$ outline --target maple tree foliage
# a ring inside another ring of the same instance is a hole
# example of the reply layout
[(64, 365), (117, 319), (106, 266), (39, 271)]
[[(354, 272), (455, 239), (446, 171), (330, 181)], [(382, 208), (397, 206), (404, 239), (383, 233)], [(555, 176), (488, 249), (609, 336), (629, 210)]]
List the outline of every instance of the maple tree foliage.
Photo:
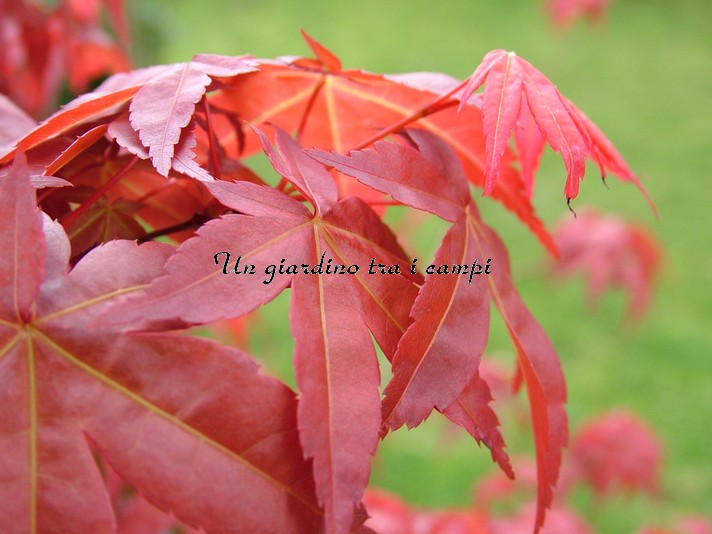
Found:
[[(321, 514), (314, 498), (308, 466), (297, 445), (296, 402), (294, 394), (274, 379), (258, 374), (256, 364), (242, 352), (206, 340), (168, 333), (129, 333), (123, 330), (90, 326), (95, 316), (121, 296), (138, 290), (158, 274), (172, 247), (155, 243), (140, 245), (127, 241), (113, 241), (95, 249), (66, 274), (70, 246), (62, 228), (37, 210), (25, 163), (20, 156), (2, 182), (2, 245), (11, 261), (3, 262), (0, 318), (2, 402), (0, 415), (2, 471), (0, 525), (15, 525), (20, 531), (109, 531), (115, 521), (92, 453), (98, 454), (160, 508), (171, 510), (187, 523), (217, 531), (232, 523), (258, 529), (268, 513), (276, 530), (316, 527)], [(230, 501), (232, 506), (215, 509), (213, 501)], [(243, 406), (256, 397), (261, 401), (246, 411)], [(67, 491), (67, 487), (83, 488), (81, 493)], [(200, 465), (200, 476), (195, 476), (193, 465)]]
[[(481, 217), (470, 189), (475, 186), (513, 212), (553, 252), (557, 247), (531, 205), (535, 168), (545, 140), (565, 157), (567, 199), (574, 199), (587, 157), (627, 181), (640, 184), (605, 136), (531, 65), (510, 53), (492, 51), (471, 77), (461, 82), (439, 74), (388, 76), (344, 69), (335, 55), (305, 33), (315, 58), (262, 59), (199, 54), (186, 63), (152, 67), (115, 75), (35, 126), (27, 116), (15, 127), (10, 117), (22, 117), (13, 105), (0, 101), (2, 241), (0, 316), (0, 449), (0, 524), (16, 524), (29, 531), (60, 525), (74, 531), (109, 531), (117, 518), (99, 468), (105, 463), (152, 504), (194, 527), (218, 532), (366, 530), (363, 497), (378, 441), (404, 425), (412, 429), (437, 410), (484, 444), (507, 477), (513, 474), (481, 361), (488, 337), (491, 303), (503, 318), (515, 349), (518, 381), (526, 387), (536, 448), (536, 501), (529, 521), (537, 531), (543, 526), (567, 441), (566, 390), (560, 363), (551, 342), (516, 292), (505, 244)], [(298, 397), (283, 384), (263, 374), (243, 351), (180, 333), (181, 328), (243, 318), (288, 289), (290, 294), (289, 330), (295, 341), (294, 363)], [(414, 262), (381, 216), (385, 204), (403, 204), (451, 224), (434, 257)], [(263, 152), (277, 176), (259, 176), (247, 166), (246, 157)], [(375, 342), (391, 365), (393, 377), (382, 392)], [(64, 490), (70, 486), (86, 488), (80, 494)], [(486, 80), (484, 95), (471, 95)], [(516, 151), (507, 144), (514, 130)]]

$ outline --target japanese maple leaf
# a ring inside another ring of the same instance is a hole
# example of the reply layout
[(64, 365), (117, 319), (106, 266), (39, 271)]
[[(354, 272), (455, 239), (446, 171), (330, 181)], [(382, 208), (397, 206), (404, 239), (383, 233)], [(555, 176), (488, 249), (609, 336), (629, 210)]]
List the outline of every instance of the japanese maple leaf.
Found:
[[(192, 228), (191, 220), (197, 225), (198, 218), (205, 215), (212, 197), (193, 179), (179, 175), (164, 177), (155, 172), (150, 163), (129, 155), (106, 157), (111, 142), (104, 137), (109, 127), (105, 124), (91, 129), (77, 138), (64, 149), (55, 146), (56, 153), (47, 152), (48, 157), (34, 149), (32, 155), (33, 181), (52, 186), (65, 185), (74, 186), (45, 191), (39, 198), (41, 208), (52, 217), (59, 220), (69, 235), (73, 259), (98, 244), (117, 238), (144, 239), (150, 232), (145, 225), (179, 241), (191, 233), (172, 233), (171, 229)], [(66, 176), (68, 180), (56, 178), (55, 174)]]
[(555, 234), (560, 253), (559, 259), (552, 264), (552, 275), (560, 277), (569, 277), (580, 273), (587, 278), (589, 299), (594, 303), (598, 301), (605, 290), (619, 287), (629, 294), (628, 320), (633, 321), (641, 318), (649, 306), (655, 283), (659, 275), (662, 262), (662, 251), (655, 239), (645, 228), (612, 215), (605, 215), (589, 210), (574, 219), (568, 219), (558, 225)]
[[(377, 214), (362, 201), (352, 196), (339, 201), (335, 182), (326, 169), (301, 152), (299, 147), (284, 131), (277, 130), (275, 149), (263, 135), (264, 147), (275, 169), (310, 203), (313, 209), (275, 189), (246, 182), (215, 182), (208, 187), (223, 204), (239, 213), (211, 221), (198, 230), (196, 237), (185, 242), (166, 265), (167, 275), (150, 284), (144, 295), (117, 307), (103, 322), (130, 316), (148, 328), (164, 324), (193, 324), (244, 315), (277, 296), (287, 285), (291, 287), (290, 326), (296, 342), (295, 357), (296, 381), (300, 391), (298, 414), (301, 443), (307, 457), (312, 459), (317, 496), (323, 508), (328, 532), (344, 532), (349, 528), (369, 477), (370, 455), (375, 451), (380, 423), (379, 373), (375, 350), (370, 339), (369, 329), (387, 354), (393, 354), (408, 319), (408, 310), (417, 290), (412, 280), (402, 275), (336, 274), (325, 269), (330, 265), (357, 265), (366, 270), (371, 259), (407, 272), (409, 261)], [(303, 273), (301, 266), (323, 265), (323, 273)], [(295, 271), (276, 271), (294, 264)]]
[[(526, 126), (526, 115), (530, 114), (543, 137), (555, 151), (561, 153), (567, 172), (567, 178), (564, 193), (568, 202), (576, 197), (585, 172), (585, 160), (590, 157), (599, 167), (602, 177), (606, 177), (607, 169), (623, 180), (634, 183), (652, 204), (643, 186), (622, 157), (594, 123), (587, 118), (576, 106), (560, 94), (557, 88), (540, 72), (529, 63), (512, 52), (493, 50), (486, 55), (470, 77), (462, 95), (460, 109), (465, 108), (465, 103), (476, 90), (484, 84), (482, 111), (486, 150), (484, 195), (490, 194), (494, 191), (503, 167), (502, 159), (513, 131), (518, 123), (531, 130), (531, 126)], [(530, 149), (540, 154), (543, 145), (533, 131)], [(539, 156), (527, 155), (527, 165), (532, 166)], [(518, 134), (517, 142), (520, 152), (523, 152), (522, 136)], [(526, 173), (526, 180), (533, 180), (533, 175)]]
[[(147, 68), (111, 77), (94, 91), (76, 99), (47, 119), (18, 141), (18, 148), (28, 151), (60, 136), (101, 120), (109, 122), (109, 135), (123, 148), (143, 159), (150, 159), (159, 174), (166, 176), (171, 168), (204, 181), (209, 181), (213, 178), (193, 162), (195, 155), (192, 151), (196, 144), (192, 121), (196, 105), (210, 88), (245, 73), (255, 71), (255, 66), (243, 58), (212, 55), (196, 55), (190, 62)], [(1, 162), (8, 162), (14, 153), (13, 149), (2, 156)], [(128, 103), (130, 127), (127, 127), (124, 112)]]
[[(59, 176), (76, 187), (60, 192), (48, 192), (40, 198), (42, 208), (62, 223), (70, 236), (73, 258), (97, 244), (115, 238), (146, 238), (147, 234), (169, 235), (175, 239), (183, 239), (209, 215), (205, 210), (212, 197), (196, 184), (186, 183), (185, 176), (206, 183), (215, 179), (195, 161), (194, 104), (212, 86), (254, 69), (241, 59), (218, 56), (197, 56), (189, 63), (151, 68), (112, 77), (93, 93), (77, 99), (19, 139), (16, 146), (27, 151), (33, 169), (44, 168), (37, 173), (46, 177)], [(3, 159), (8, 162), (15, 152), (14, 148), (7, 151)]]
[(0, 262), (0, 525), (11, 525), (15, 531), (112, 532), (115, 528), (114, 513), (94, 454), (99, 456), (158, 508), (171, 511), (188, 525), (223, 532), (295, 531), (314, 532), (323, 519), (314, 495), (310, 464), (305, 461), (298, 441), (295, 396), (286, 386), (258, 372), (257, 366), (245, 353), (202, 339), (171, 333), (141, 333), (92, 325), (92, 321), (113, 303), (139, 290), (160, 274), (172, 247), (152, 242), (141, 246), (129, 241), (114, 241), (92, 250), (68, 273), (69, 244), (62, 228), (38, 211), (22, 153), (18, 153), (9, 176), (0, 179), (0, 246), (4, 252)]
[[(305, 39), (318, 59), (294, 58), (288, 63), (261, 61), (258, 71), (237, 78), (221, 91), (210, 96), (209, 103), (217, 109), (232, 112), (248, 123), (258, 127), (268, 122), (296, 135), (302, 146), (344, 152), (369, 145), (372, 141), (406, 125), (423, 129), (439, 136), (449, 143), (464, 166), (468, 180), (480, 188), (485, 186), (485, 153), (481, 111), (473, 101), (457, 112), (457, 99), (447, 96), (463, 83), (437, 73), (420, 74), (417, 84), (412, 76), (386, 76), (353, 69), (343, 69), (338, 57), (305, 33)], [(517, 216), (553, 252), (554, 246), (548, 233), (529, 200), (524, 184), (513, 166), (514, 154), (505, 149), (501, 179), (490, 192), (494, 198)], [(230, 149), (234, 155), (248, 154), (259, 149), (259, 144), (249, 130), (235, 129), (234, 125), (224, 121), (215, 127), (222, 145)], [(380, 202), (383, 196), (343, 176), (338, 179), (341, 195), (355, 194), (370, 202)], [(245, 136), (244, 143), (235, 143), (241, 135)]]
[(169, 67), (164, 72), (148, 81), (133, 97), (130, 107), (130, 120), (132, 128), (137, 132), (143, 146), (148, 148), (149, 154), (155, 167), (160, 174), (167, 175), (173, 160), (176, 156), (175, 147), (180, 139), (182, 130), (188, 125), (194, 113), (196, 103), (201, 100), (207, 88), (212, 82), (212, 77), (233, 77), (246, 72), (253, 72), (255, 68), (237, 58), (229, 61), (224, 57), (215, 62), (216, 56), (201, 56), (189, 62)]
[[(402, 337), (392, 361), (394, 377), (386, 388), (383, 409), (384, 430), (418, 425), (435, 407), (461, 425), (460, 419), (452, 413), (472, 413), (472, 406), (484, 407), (489, 400), (489, 390), (478, 396), (463, 399), (463, 390), (474, 380), (488, 335), (488, 300), (492, 300), (500, 311), (517, 351), (519, 368), (529, 394), (536, 445), (539, 483), (536, 524), (537, 530), (543, 523), (545, 510), (551, 503), (553, 486), (557, 480), (562, 448), (567, 442), (567, 421), (564, 406), (566, 393), (561, 367), (551, 342), (521, 300), (512, 282), (506, 249), (497, 235), (485, 225), (469, 195), (463, 171), (451, 148), (436, 137), (413, 129), (409, 134), (420, 150), (394, 143), (378, 142), (373, 149), (353, 151), (346, 155), (315, 150), (307, 151), (313, 158), (392, 196), (397, 201), (435, 214), (453, 223), (435, 256), (435, 265), (467, 265), (474, 269), (475, 260), (482, 266), (491, 264), (491, 274), (476, 274), (471, 280), (462, 275), (429, 274), (420, 289), (411, 313), (413, 321)], [(504, 469), (508, 468), (506, 458), (497, 446), (496, 418), (489, 417), (477, 419), (481, 432), (489, 437), (493, 455)]]

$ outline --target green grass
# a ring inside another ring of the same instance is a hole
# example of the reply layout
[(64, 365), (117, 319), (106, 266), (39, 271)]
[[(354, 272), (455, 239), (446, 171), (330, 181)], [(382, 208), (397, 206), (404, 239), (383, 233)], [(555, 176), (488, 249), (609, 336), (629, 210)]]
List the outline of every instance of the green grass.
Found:
[[(574, 429), (586, 418), (620, 405), (634, 409), (658, 431), (665, 448), (664, 501), (619, 499), (589, 514), (589, 519), (603, 532), (630, 532), (647, 520), (664, 522), (677, 514), (702, 513), (712, 517), (712, 467), (709, 423), (712, 412), (712, 275), (710, 187), (712, 156), (709, 131), (712, 106), (712, 12), (704, 1), (615, 1), (604, 26), (592, 28), (580, 23), (568, 34), (551, 30), (537, 0), (432, 3), (420, 0), (338, 2), (318, 0), (307, 3), (294, 2), (213, 0), (191, 1), (164, 0), (131, 6), (143, 29), (136, 37), (142, 62), (180, 62), (199, 52), (268, 57), (308, 53), (298, 33), (302, 27), (341, 56), (344, 65), (379, 72), (434, 70), (467, 77), (488, 50), (499, 47), (513, 50), (537, 66), (609, 136), (646, 184), (662, 216), (656, 221), (635, 188), (612, 179), (607, 191), (592, 171), (584, 183), (575, 209), (589, 205), (643, 222), (662, 242), (667, 260), (649, 315), (633, 331), (621, 327), (626, 299), (610, 294), (597, 311), (585, 311), (582, 282), (555, 283), (541, 278), (544, 252), (521, 224), (488, 198), (479, 202), (486, 220), (501, 232), (511, 251), (522, 295), (551, 337), (561, 357), (569, 387), (569, 411)], [(491, 467), (488, 453), (464, 438), (443, 439), (443, 424), (431, 420), (420, 429), (393, 434), (382, 444), (373, 467), (373, 483), (400, 493), (418, 505), (464, 505), (470, 503), (472, 482)], [(535, 204), (548, 224), (568, 215), (563, 197), (564, 167), (559, 157), (548, 155), (539, 174)], [(254, 353), (268, 352), (267, 365), (290, 381), (286, 298), (272, 308), (267, 321), (283, 332), (284, 339), (255, 342)], [(492, 334), (494, 350), (507, 351), (501, 326)], [(513, 450), (527, 450), (527, 441), (514, 431)]]

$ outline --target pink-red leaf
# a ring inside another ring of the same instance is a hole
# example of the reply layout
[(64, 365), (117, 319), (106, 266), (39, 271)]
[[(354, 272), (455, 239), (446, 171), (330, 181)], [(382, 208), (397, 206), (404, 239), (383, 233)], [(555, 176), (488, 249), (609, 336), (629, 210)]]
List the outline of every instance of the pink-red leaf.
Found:
[(543, 152), (545, 145), (545, 139), (531, 114), (525, 93), (522, 91), (521, 96), (522, 101), (519, 110), (519, 115), (516, 124), (514, 135), (515, 143), (521, 168), (521, 177), (526, 189), (527, 194), (531, 199), (533, 192), (536, 172), (538, 168), (540, 158)]
[(561, 155), (567, 170), (567, 178), (564, 193), (567, 200), (575, 198), (578, 194), (579, 183), (583, 178), (585, 171), (585, 160), (589, 152), (589, 147), (563, 102), (562, 98), (555, 86), (542, 74), (525, 62), (524, 87), (529, 108), (539, 128), (552, 148)]
[(132, 100), (130, 108), (130, 119), (133, 129), (137, 131), (144, 146), (148, 148), (153, 164), (159, 173), (166, 176), (171, 168), (174, 155), (174, 147), (178, 143), (182, 129), (187, 126), (194, 112), (196, 103), (202, 98), (212, 79), (203, 71), (194, 67), (190, 62), (177, 65), (145, 84), (136, 94)]
[(302, 194), (306, 198), (313, 202), (318, 214), (325, 212), (338, 200), (338, 192), (333, 179), (323, 167), (315, 163), (301, 153), (301, 147), (282, 130), (276, 127), (276, 149), (272, 148), (266, 136), (257, 130), (264, 149), (276, 171), (293, 184)]
[(182, 132), (179, 140), (174, 149), (174, 156), (172, 160), (172, 168), (178, 172), (202, 182), (207, 183), (214, 181), (214, 177), (200, 166), (195, 160), (196, 155), (193, 149), (197, 146), (197, 140), (193, 131), (193, 127), (190, 123)]
[[(539, 130), (551, 147), (562, 156), (567, 172), (567, 178), (564, 193), (568, 201), (578, 196), (579, 184), (585, 173), (585, 161), (588, 156), (598, 163), (604, 175), (606, 167), (625, 181), (631, 181), (650, 199), (637, 178), (629, 171), (628, 166), (597, 127), (580, 112), (572, 103), (562, 96), (554, 85), (540, 72), (529, 63), (512, 52), (494, 50), (487, 54), (471, 76), (461, 98), (461, 109), (465, 108), (465, 103), (478, 88), (485, 83), (483, 109), (483, 126), (487, 147), (487, 158), (485, 195), (493, 190), (502, 165), (501, 154), (517, 122), (531, 128), (523, 114), (528, 109)], [(519, 136), (517, 143), (520, 154), (526, 153), (526, 173), (523, 177), (530, 196), (534, 176), (530, 173), (539, 157), (541, 141), (534, 131), (533, 136), (527, 137)], [(533, 144), (524, 149), (524, 142)]]
[[(221, 62), (210, 56), (205, 56), (202, 62), (200, 55), (197, 60), (172, 66), (146, 82), (138, 91), (131, 101), (129, 118), (133, 129), (137, 131), (143, 145), (147, 148), (154, 166), (160, 174), (167, 176), (176, 155), (176, 147), (181, 137), (181, 132), (190, 122), (195, 110), (195, 105), (201, 100), (212, 80), (211, 76), (222, 77), (230, 77), (256, 70), (252, 66), (236, 58), (231, 59), (229, 63)], [(177, 160), (185, 165), (184, 157)]]
[[(310, 468), (298, 445), (295, 395), (279, 382), (259, 374), (255, 363), (244, 354), (206, 340), (169, 333), (132, 334), (88, 325), (122, 296), (138, 291), (159, 274), (171, 246), (152, 243), (138, 247), (135, 243), (116, 241), (91, 251), (65, 276), (68, 244), (58, 224), (44, 220), (32, 203), (32, 189), (20, 154), (12, 175), (0, 181), (0, 199), (14, 199), (18, 212), (1, 220), (10, 226), (0, 235), (23, 237), (22, 247), (33, 255), (23, 258), (22, 276), (15, 275), (17, 256), (9, 245), (0, 265), (4, 283), (0, 289), (0, 493), (0, 523), (23, 531), (112, 532), (116, 523), (94, 454), (94, 450), (156, 506), (173, 512), (186, 523), (214, 531), (313, 531), (319, 528), (321, 513), (315, 499)], [(261, 400), (249, 410), (242, 409), (257, 398)], [(231, 506), (215, 506), (217, 502), (229, 502)], [(2, 213), (15, 213), (9, 205)]]
[[(396, 429), (405, 424), (410, 428), (416, 426), (429, 415), (434, 407), (443, 410), (454, 402), (475, 374), (488, 337), (489, 325), (489, 302), (486, 282), (478, 276), (471, 282), (465, 274), (430, 273), (419, 293), (411, 312), (414, 321), (402, 337), (392, 363), (394, 376), (385, 390), (383, 405), (383, 430)], [(475, 261), (483, 262), (470, 235), (464, 217), (448, 231), (436, 255), (434, 264), (452, 269), (453, 265), (466, 266), (473, 270)]]
[[(44, 263), (45, 249), (42, 226), (42, 217), (35, 207), (35, 195), (28, 178), (29, 172), (24, 154), (19, 152), (8, 175), (0, 179), (2, 191), (0, 195), (0, 248), (3, 260), (0, 264), (0, 319), (9, 321), (26, 320), (31, 316), (31, 305), (37, 295), (44, 273)], [(30, 242), (37, 244), (29, 247)]]
[(467, 202), (468, 189), (453, 187), (453, 182), (443, 179), (443, 176), (431, 162), (421, 157), (414, 157), (409, 152), (416, 152), (413, 148), (380, 140), (373, 148), (350, 152), (348, 156), (332, 152), (331, 153), (316, 149), (308, 150), (308, 154), (321, 163), (353, 177), (375, 189), (390, 195), (397, 201), (435, 214), (448, 221), (456, 221), (462, 213), (462, 205)]
[(468, 222), (474, 234), (478, 236), (482, 250), (491, 258), (494, 266), (490, 286), (491, 296), (504, 321), (517, 352), (518, 367), (528, 392), (536, 449), (538, 488), (535, 527), (537, 531), (543, 524), (547, 508), (551, 506), (553, 492), (552, 488), (556, 483), (561, 462), (562, 448), (566, 445), (568, 437), (568, 427), (565, 409), (566, 389), (560, 362), (549, 338), (524, 304), (512, 281), (507, 252), (500, 238), (473, 213)]
[(108, 315), (101, 320), (111, 323), (133, 323), (146, 327), (151, 326), (148, 316), (161, 327), (163, 320), (178, 321), (178, 324), (203, 324), (221, 318), (230, 318), (246, 314), (274, 298), (290, 283), (291, 276), (277, 275), (271, 281), (265, 270), (269, 265), (278, 264), (281, 257), (294, 264), (306, 263), (305, 251), (311, 235), (309, 219), (254, 217), (246, 215), (226, 215), (220, 219), (211, 221), (202, 226), (196, 237), (185, 242), (166, 264), (166, 275), (154, 281), (143, 294), (113, 312), (118, 316)]
[(479, 442), (485, 444), (490, 450), (493, 459), (507, 476), (513, 479), (514, 473), (508, 456), (504, 449), (504, 440), (498, 429), (499, 423), (496, 415), (489, 404), (492, 400), (490, 389), (486, 381), (477, 373), (456, 400), (441, 412), (449, 419), (462, 427)]
[[(347, 532), (352, 522), (355, 507), (360, 501), (369, 476), (371, 456), (376, 449), (380, 419), (379, 373), (375, 351), (364, 323), (354, 312), (353, 296), (344, 282), (337, 277), (326, 275), (296, 276), (292, 283), (292, 296), (290, 308), (290, 327), (296, 343), (294, 361), (297, 382), (301, 393), (298, 414), (301, 441), (306, 456), (313, 459), (317, 495), (323, 507), (327, 531), (335, 534)], [(308, 259), (311, 263), (318, 262), (323, 252), (332, 255), (322, 239), (317, 238), (310, 248)]]
[(509, 138), (516, 122), (520, 107), (523, 75), (522, 69), (514, 54), (509, 53), (505, 59), (494, 64), (487, 74), (488, 89), (485, 93), (482, 109), (483, 117), (483, 130), (490, 133), (486, 138), (486, 162), (485, 173), (486, 179), (483, 195), (492, 193), (500, 171), (500, 162), (508, 145)]
[[(328, 224), (323, 234), (340, 263), (347, 265), (359, 265), (362, 271), (343, 282), (351, 282), (359, 305), (358, 309), (372, 334), (388, 359), (392, 360), (401, 337), (411, 322), (409, 313), (418, 292), (417, 284), (423, 283), (420, 275), (411, 273), (408, 259), (392, 233), (381, 221), (377, 214), (361, 200), (355, 197), (347, 197), (335, 205), (324, 217), (324, 223)], [(397, 266), (402, 275), (382, 274), (378, 269), (371, 275), (368, 270), (372, 261), (374, 265)]]

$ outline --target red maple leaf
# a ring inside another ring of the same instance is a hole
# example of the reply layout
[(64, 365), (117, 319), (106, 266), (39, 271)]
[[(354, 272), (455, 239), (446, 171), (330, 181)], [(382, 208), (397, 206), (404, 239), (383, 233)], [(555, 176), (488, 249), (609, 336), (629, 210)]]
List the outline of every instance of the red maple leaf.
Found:
[(392, 355), (408, 320), (408, 312), (417, 289), (407, 276), (333, 273), (333, 265), (356, 266), (366, 269), (371, 259), (407, 272), (409, 262), (389, 231), (367, 205), (353, 196), (339, 201), (335, 182), (325, 169), (300, 152), (299, 146), (280, 130), (275, 150), (263, 136), (264, 146), (275, 169), (309, 201), (313, 209), (274, 189), (245, 182), (234, 183), (216, 182), (209, 188), (222, 203), (240, 213), (206, 223), (193, 239), (186, 241), (166, 265), (167, 275), (153, 282), (142, 296), (113, 311), (112, 315), (135, 318), (147, 327), (165, 323), (201, 324), (223, 317), (246, 315), (291, 285), (290, 327), (296, 342), (295, 357), (296, 380), (300, 390), (298, 417), (301, 441), (306, 456), (313, 459), (317, 495), (323, 507), (328, 530), (341, 533), (350, 525), (368, 479), (370, 455), (375, 451), (380, 423), (379, 374), (376, 356), (369, 334), (369, 329), (387, 354)]
[[(468, 180), (480, 188), (485, 186), (485, 159), (481, 111), (475, 100), (457, 110), (458, 101), (453, 95), (463, 83), (438, 73), (398, 76), (385, 76), (354, 69), (343, 69), (337, 57), (312, 38), (303, 34), (318, 59), (292, 58), (289, 62), (261, 61), (258, 72), (240, 78), (223, 91), (211, 96), (210, 103), (217, 109), (234, 113), (247, 122), (258, 127), (267, 122), (290, 132), (296, 132), (297, 139), (303, 146), (334, 150), (343, 153), (356, 148), (362, 148), (405, 126), (420, 128), (442, 137), (454, 150), (465, 169)], [(548, 233), (535, 213), (523, 183), (512, 165), (514, 157), (511, 151), (505, 149), (503, 169), (499, 183), (490, 190), (493, 197), (520, 218), (542, 242), (553, 251), (553, 244)], [(235, 154), (248, 154), (258, 149), (259, 145), (249, 131), (237, 130), (232, 123), (215, 126), (222, 144), (227, 147), (237, 146)], [(341, 194), (356, 194), (371, 202), (378, 202), (383, 198), (364, 186), (342, 176), (338, 181)], [(234, 143), (241, 135), (245, 135), (244, 144)]]
[[(568, 202), (576, 197), (585, 172), (585, 162), (588, 157), (599, 166), (602, 178), (606, 178), (607, 170), (615, 174), (622, 180), (634, 183), (652, 204), (643, 186), (622, 157), (594, 123), (587, 118), (575, 105), (559, 93), (558, 89), (540, 72), (529, 63), (512, 52), (493, 50), (486, 55), (470, 77), (462, 95), (460, 108), (464, 109), (465, 103), (478, 88), (485, 84), (482, 104), (483, 128), (486, 140), (486, 154), (484, 195), (493, 192), (503, 168), (502, 159), (515, 126), (519, 123), (525, 131), (530, 131), (528, 143), (522, 141), (521, 132), (517, 137), (517, 145), (521, 154), (525, 153), (522, 146), (534, 152), (526, 155), (523, 170), (533, 168), (543, 147), (528, 119), (530, 115), (543, 137), (555, 151), (560, 153), (568, 173), (564, 193)], [(533, 175), (527, 170), (524, 178), (529, 182), (533, 179)], [(531, 190), (531, 182), (526, 187)]]
[[(310, 466), (303, 458), (297, 435), (295, 395), (279, 382), (258, 373), (257, 365), (245, 354), (207, 340), (171, 333), (130, 333), (131, 322), (123, 322), (123, 330), (90, 325), (111, 304), (137, 292), (159, 274), (172, 247), (155, 243), (141, 245), (119, 240), (94, 249), (67, 273), (69, 245), (63, 230), (35, 207), (35, 200), (22, 154), (18, 154), (10, 174), (0, 180), (0, 245), (4, 251), (0, 265), (0, 523), (24, 531), (111, 532), (116, 521), (94, 454), (98, 455), (156, 506), (171, 511), (187, 524), (212, 530), (265, 530), (314, 532), (322, 518), (314, 496)], [(216, 502), (229, 502), (231, 506), (215, 506)]]
[[(212, 216), (211, 195), (196, 183), (214, 181), (213, 177), (195, 161), (195, 105), (209, 88), (255, 68), (242, 59), (204, 55), (186, 63), (145, 69), (111, 78), (94, 92), (77, 99), (23, 136), (2, 158), (8, 162), (18, 148), (26, 151), (34, 173), (41, 177), (60, 176), (75, 187), (59, 191), (49, 191), (40, 197), (40, 205), (49, 214), (60, 221), (68, 233), (72, 244), (72, 257), (76, 258), (99, 243), (115, 238), (148, 239), (153, 234), (144, 227), (147, 222), (155, 231), (181, 241), (191, 234), (191, 230)], [(165, 106), (166, 99), (174, 105)]]
[[(436, 254), (435, 263), (440, 266), (466, 265), (475, 271), (475, 262), (479, 261), (483, 274), (465, 276), (433, 270), (422, 285), (412, 311), (413, 323), (403, 335), (392, 361), (394, 377), (386, 388), (383, 406), (384, 430), (395, 429), (404, 424), (416, 426), (436, 407), (449, 417), (465, 408), (471, 413), (474, 407), (484, 408), (491, 398), (488, 390), (481, 396), (468, 397), (466, 388), (471, 380), (476, 380), (479, 362), (488, 334), (488, 300), (493, 300), (504, 320), (517, 352), (519, 369), (529, 395), (537, 452), (538, 482), (537, 529), (543, 524), (545, 510), (551, 503), (553, 486), (557, 480), (562, 448), (567, 442), (567, 420), (563, 405), (566, 394), (559, 361), (549, 339), (524, 305), (512, 282), (507, 254), (499, 237), (483, 222), (475, 205), (470, 198), (462, 168), (448, 145), (432, 135), (415, 130), (408, 133), (421, 151), (395, 143), (379, 142), (371, 149), (350, 152), (349, 156), (317, 150), (307, 151), (313, 158), (357, 179), (407, 205), (436, 214), (453, 223)], [(497, 418), (477, 417), (483, 432), (495, 458), (505, 470), (509, 469), (496, 428)], [(484, 266), (492, 264), (491, 275), (484, 274)], [(451, 417), (456, 423), (461, 424), (460, 417)]]

